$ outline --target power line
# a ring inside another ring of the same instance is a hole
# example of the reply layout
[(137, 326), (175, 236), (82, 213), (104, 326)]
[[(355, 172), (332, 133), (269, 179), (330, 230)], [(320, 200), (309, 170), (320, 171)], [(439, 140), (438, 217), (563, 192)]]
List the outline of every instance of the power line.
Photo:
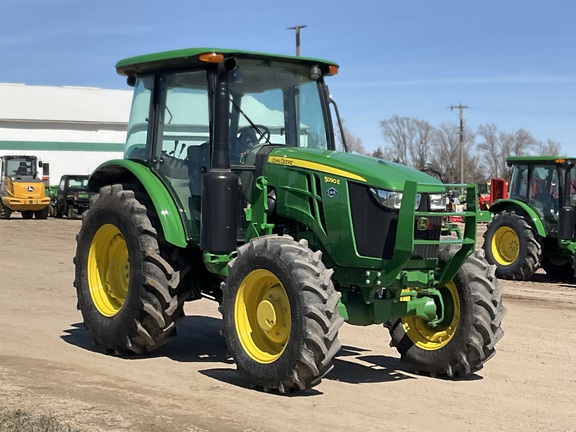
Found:
[(576, 112), (545, 112), (527, 111), (505, 110), (501, 109), (485, 108), (475, 108), (476, 110), (481, 111), (488, 111), (495, 112), (512, 114), (527, 115), (536, 115), (565, 116), (576, 116)]

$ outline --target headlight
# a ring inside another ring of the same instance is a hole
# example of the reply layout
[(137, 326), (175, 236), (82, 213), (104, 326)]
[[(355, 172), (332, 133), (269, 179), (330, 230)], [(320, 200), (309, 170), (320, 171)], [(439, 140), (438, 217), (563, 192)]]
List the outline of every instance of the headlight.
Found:
[(430, 199), (430, 210), (433, 211), (442, 211), (446, 210), (446, 194), (431, 194), (429, 195)]
[[(378, 202), (384, 207), (388, 209), (400, 209), (403, 193), (401, 192), (392, 191), (380, 189), (370, 188), (371, 192)], [(419, 205), (420, 205), (421, 195), (417, 193), (416, 198), (415, 209), (418, 209)]]

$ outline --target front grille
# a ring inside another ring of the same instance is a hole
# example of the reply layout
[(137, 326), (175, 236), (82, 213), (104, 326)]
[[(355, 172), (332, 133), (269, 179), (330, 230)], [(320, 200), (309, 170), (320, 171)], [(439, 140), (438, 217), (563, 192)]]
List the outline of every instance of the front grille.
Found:
[[(349, 191), (352, 220), (357, 250), (360, 255), (385, 259), (392, 259), (394, 252), (396, 235), (399, 212), (385, 209), (378, 204), (367, 186), (349, 182)], [(418, 240), (439, 240), (441, 229), (441, 216), (436, 217), (427, 217), (427, 230), (418, 230), (415, 221), (414, 232), (414, 238)], [(414, 251), (413, 258), (436, 258), (438, 253), (438, 245), (416, 245)], [(428, 204), (428, 199), (422, 199), (419, 211), (426, 211)]]
[(359, 254), (365, 256), (378, 257), (384, 259), (390, 259), (393, 255), (394, 250), (398, 215), (396, 211), (387, 211), (376, 203), (368, 187), (354, 183), (349, 183), (350, 203), (354, 233), (356, 240), (356, 246)]

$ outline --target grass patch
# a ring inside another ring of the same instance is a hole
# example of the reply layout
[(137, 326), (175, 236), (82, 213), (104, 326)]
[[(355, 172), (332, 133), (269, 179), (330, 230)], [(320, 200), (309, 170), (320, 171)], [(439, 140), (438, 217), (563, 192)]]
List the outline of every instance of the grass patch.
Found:
[(82, 430), (71, 426), (50, 415), (35, 415), (19, 409), (15, 410), (8, 410), (0, 407), (0, 431), (5, 432), (82, 432)]

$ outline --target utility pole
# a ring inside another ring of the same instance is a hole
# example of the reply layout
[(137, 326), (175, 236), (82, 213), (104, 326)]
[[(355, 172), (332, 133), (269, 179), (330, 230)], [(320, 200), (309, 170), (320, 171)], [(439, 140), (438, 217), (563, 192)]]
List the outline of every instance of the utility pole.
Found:
[(464, 109), (468, 109), (469, 107), (460, 103), (457, 107), (453, 105), (449, 107), (452, 111), (457, 108), (459, 111), (459, 119), (460, 123), (459, 127), (460, 151), (460, 183), (464, 183), (463, 153), (464, 139), (464, 126), (465, 118), (463, 112)]
[(306, 25), (295, 25), (297, 26), (286, 28), (289, 30), (295, 30), (296, 38), (296, 56), (300, 56), (300, 29), (305, 28), (308, 26)]

